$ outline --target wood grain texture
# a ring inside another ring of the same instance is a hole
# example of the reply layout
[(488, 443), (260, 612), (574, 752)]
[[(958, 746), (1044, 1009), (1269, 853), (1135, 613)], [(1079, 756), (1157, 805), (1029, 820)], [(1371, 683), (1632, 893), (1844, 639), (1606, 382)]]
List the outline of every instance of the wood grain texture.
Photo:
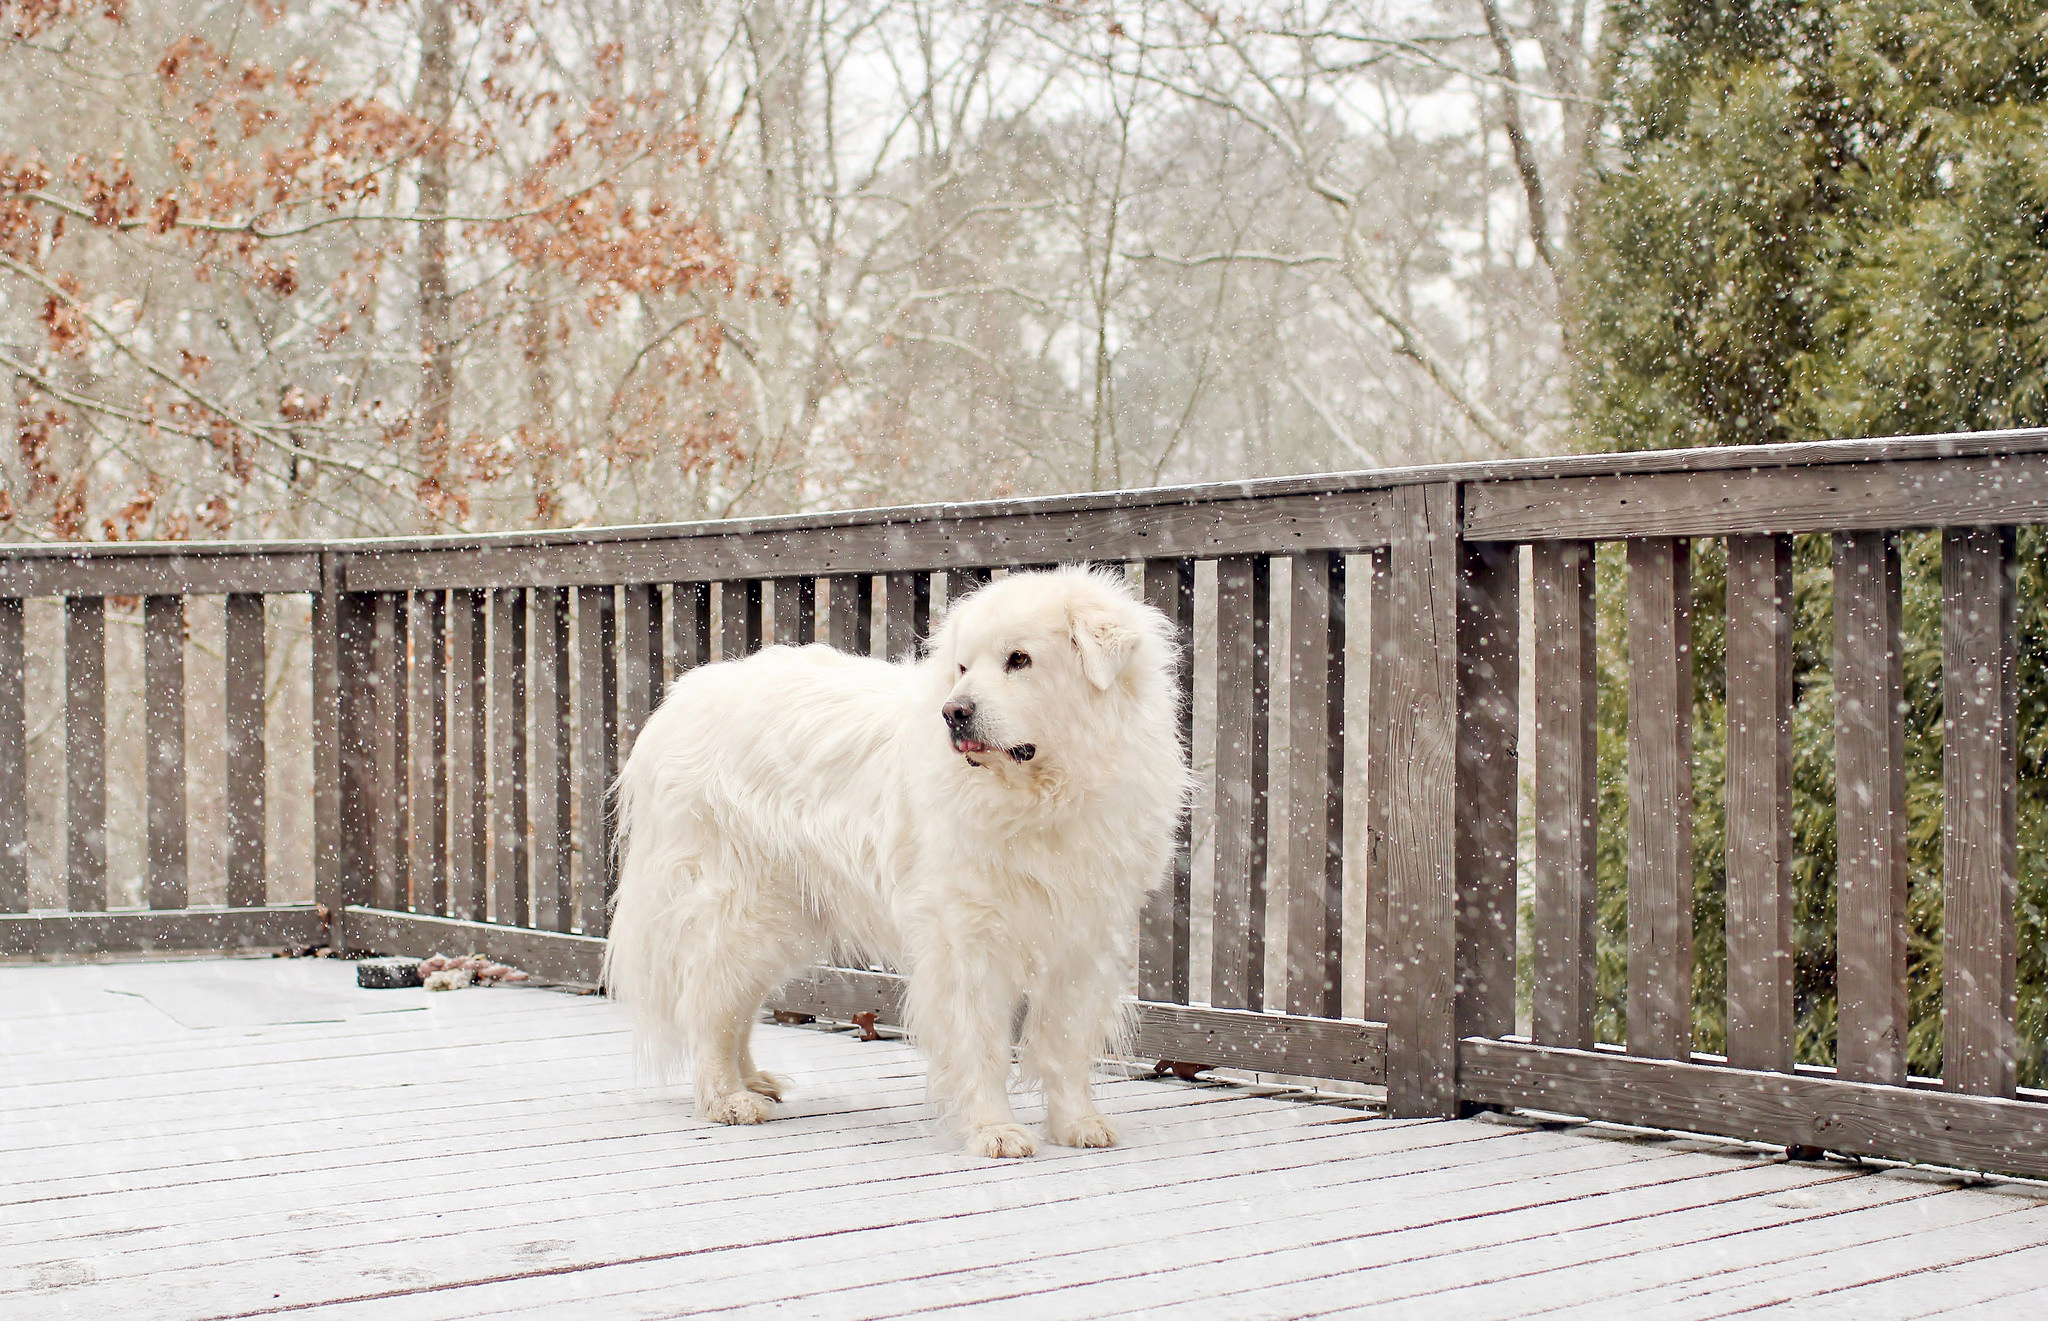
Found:
[(310, 657), (313, 737), (314, 890), (316, 903), (333, 913), (340, 913), (345, 895), (342, 861), (339, 756), (340, 728), (339, 593), (324, 588), (312, 597), (310, 615)]
[(673, 637), (670, 660), (674, 677), (711, 661), (713, 652), (711, 597), (712, 584), (703, 582), (673, 584), (671, 591), (671, 605)]
[(146, 903), (152, 909), (182, 909), (188, 902), (187, 815), (184, 668), (185, 612), (183, 596), (145, 596), (143, 649), (145, 725)]
[[(1185, 810), (1180, 815), (1169, 878), (1149, 898), (1140, 920), (1138, 986), (1140, 999), (1185, 1003), (1190, 993), (1192, 886), (1192, 816)], [(1184, 756), (1192, 744), (1195, 580), (1194, 562), (1186, 559), (1148, 560), (1143, 567), (1143, 599), (1173, 622), (1179, 649), (1176, 666), (1178, 744)]]
[(267, 868), (265, 824), (267, 781), (265, 601), (259, 594), (228, 595), (225, 605), (223, 733), (225, 762), (226, 892), (228, 907), (261, 907), (267, 896)]
[(617, 627), (618, 739), (621, 761), (629, 755), (641, 729), (659, 702), (662, 673), (660, 637), (661, 602), (658, 588), (644, 584), (623, 584), (617, 591)]
[(105, 706), (105, 599), (95, 596), (66, 598), (65, 682), (66, 688), (65, 726), (67, 907), (75, 912), (104, 910), (108, 906), (107, 877)]
[(198, 908), (110, 913), (0, 915), (0, 956), (42, 958), (122, 951), (189, 950), (241, 950), (265, 947), (306, 947), (322, 942), (327, 932), (313, 904), (241, 908)]
[(949, 610), (966, 596), (992, 581), (993, 575), (991, 568), (984, 566), (950, 570), (946, 573), (946, 608)]
[(1900, 552), (1896, 533), (1839, 533), (1834, 540), (1833, 591), (1836, 761), (1838, 1066), (1846, 1079), (1903, 1086), (1907, 1078), (1907, 915), (1909, 859), (1907, 855), (1901, 623), (1902, 591)]
[(581, 799), (577, 838), (580, 865), (575, 878), (575, 922), (584, 936), (602, 936), (607, 932), (610, 897), (615, 883), (607, 793), (617, 769), (617, 707), (613, 628), (614, 596), (609, 587), (583, 587), (577, 591), (578, 774)]
[(833, 577), (829, 580), (828, 615), (828, 641), (835, 649), (855, 655), (868, 655), (871, 649), (873, 592), (873, 578), (863, 575)]
[(930, 629), (930, 575), (926, 573), (892, 573), (886, 576), (883, 630), (885, 658), (891, 661), (915, 660)]
[(1690, 542), (1672, 538), (1645, 538), (1628, 542), (1629, 704), (1628, 942), (1627, 1037), (1631, 1053), (1674, 1059), (1687, 1059), (1692, 1045), (1693, 926), (1692, 783), (1692, 680)]
[(1343, 885), (1345, 580), (1343, 555), (1320, 553), (1292, 557), (1290, 571), (1288, 829), (1286, 1005), (1289, 1014), (1340, 1017)]
[[(347, 904), (367, 902), (372, 897), (373, 835), (381, 828), (375, 817), (377, 794), (374, 738), (377, 725), (377, 694), (373, 684), (375, 601), (373, 594), (343, 592), (336, 600), (336, 638), (338, 697), (336, 772), (339, 780), (338, 819), (340, 842), (337, 904), (329, 910), (338, 915)], [(335, 920), (329, 932), (336, 951), (354, 951), (344, 923)]]
[(1868, 463), (1854, 466), (1794, 467), (1563, 478), (1473, 485), (1467, 492), (1465, 530), (1468, 537), (1514, 539), (1780, 534), (1974, 525), (2048, 520), (2048, 456), (2036, 455)]
[(1793, 617), (1792, 540), (1784, 534), (1728, 538), (1726, 602), (1726, 828), (1727, 1056), (1733, 1067), (1787, 1071), (1793, 1066), (1794, 1005), (1792, 787)]
[(1382, 548), (1368, 556), (1369, 639), (1367, 676), (1368, 700), (1365, 779), (1365, 918), (1363, 1011), (1368, 1019), (1387, 1020), (1391, 969), (1395, 957), (1387, 878), (1389, 858), (1392, 687), (1396, 650), (1391, 599), (1391, 551)]
[(1595, 1040), (1597, 949), (1597, 684), (1594, 544), (1583, 541), (1553, 541), (1532, 545), (1534, 742), (1532, 773), (1535, 813), (1532, 926), (1532, 1033), (1537, 1044), (1592, 1050)]
[(1388, 1028), (1388, 1093), (1390, 1109), (1399, 1117), (1447, 1116), (1456, 1112), (1455, 977), (1456, 779), (1458, 632), (1457, 491), (1449, 485), (1404, 488), (1405, 516), (1389, 549), (1385, 630), (1374, 633), (1389, 646), (1373, 663), (1387, 670), (1387, 708), (1372, 719), (1386, 722), (1385, 841), (1388, 937), (1384, 989)]
[(373, 641), (368, 673), (374, 788), (371, 816), (376, 825), (369, 839), (371, 882), (370, 901), (386, 908), (404, 909), (410, 907), (408, 824), (410, 806), (407, 759), (409, 744), (406, 715), (409, 693), (406, 682), (407, 608), (403, 594), (379, 593), (373, 597)]
[(112, 555), (100, 550), (74, 550), (55, 555), (25, 555), (12, 546), (0, 556), (0, 595), (40, 596), (116, 595), (120, 596), (308, 592), (320, 589), (320, 555), (314, 551), (274, 552), (239, 550), (213, 554), (189, 549)]
[(447, 853), (448, 895), (446, 914), (455, 918), (482, 917), (486, 911), (487, 821), (485, 719), (486, 630), (482, 592), (450, 591), (447, 599), (449, 643), (447, 717), (448, 848)]
[(1263, 1009), (1270, 803), (1268, 753), (1271, 666), (1270, 563), (1265, 556), (1236, 556), (1217, 562), (1214, 911), (1209, 1002), (1219, 1008)]
[(763, 598), (762, 585), (759, 580), (729, 581), (720, 583), (721, 643), (719, 660), (735, 660), (754, 654), (762, 646), (762, 616)]
[(363, 947), (403, 956), (425, 957), (437, 952), (477, 953), (525, 971), (540, 980), (590, 985), (598, 984), (604, 941), (596, 937), (361, 907), (348, 912), (349, 926)]
[(1942, 545), (1944, 742), (1943, 839), (1943, 1080), (1952, 1091), (2010, 1097), (2016, 1084), (2015, 991), (2016, 812), (2014, 619), (2017, 570), (2014, 533), (2009, 527), (1950, 528)]
[(0, 913), (26, 913), (30, 901), (28, 870), (27, 732), (25, 714), (25, 638), (23, 601), (14, 597), (0, 597)]
[(1515, 1029), (1516, 895), (1520, 665), (1519, 547), (1501, 543), (1467, 543), (1462, 547), (1457, 600), (1456, 899), (1456, 1031), (1459, 1036), (1509, 1034)]
[(1460, 1093), (1468, 1102), (1532, 1108), (1617, 1122), (1873, 1156), (2040, 1177), (2048, 1176), (2048, 1105), (1794, 1075), (1483, 1040), (1461, 1042)]
[(774, 641), (777, 645), (792, 646), (807, 645), (815, 640), (816, 626), (816, 579), (811, 577), (779, 578), (773, 582)]
[(563, 588), (533, 588), (528, 599), (531, 636), (531, 720), (532, 924), (544, 930), (567, 931), (571, 916), (570, 895), (572, 849), (572, 717), (567, 593)]
[(489, 916), (494, 923), (528, 926), (531, 914), (528, 880), (528, 788), (526, 758), (526, 592), (517, 588), (500, 588), (492, 593), (491, 661), (490, 672), (491, 729), (490, 784), (492, 857)]
[(413, 909), (420, 912), (446, 914), (448, 882), (444, 851), (448, 820), (446, 664), (446, 600), (442, 593), (418, 593), (409, 603), (407, 614), (408, 686), (406, 735), (409, 745), (408, 772), (404, 788), (408, 798), (408, 863)]

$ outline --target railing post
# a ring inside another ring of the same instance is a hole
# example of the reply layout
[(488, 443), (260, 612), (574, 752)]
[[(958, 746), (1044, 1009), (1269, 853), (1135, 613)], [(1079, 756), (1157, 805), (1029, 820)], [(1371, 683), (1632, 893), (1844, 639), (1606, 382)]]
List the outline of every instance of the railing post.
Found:
[(1519, 706), (1519, 548), (1511, 543), (1459, 543), (1458, 550), (1456, 821), (1456, 1036), (1507, 1036), (1515, 1027), (1516, 874)]
[(28, 862), (27, 757), (25, 706), (24, 608), (20, 597), (0, 597), (0, 912), (27, 912), (29, 907)]
[(328, 912), (330, 947), (337, 953), (349, 949), (344, 923), (345, 908), (369, 898), (368, 830), (367, 810), (374, 794), (374, 761), (370, 744), (371, 717), (368, 684), (374, 618), (371, 597), (341, 590), (345, 555), (323, 554), (320, 592), (315, 595), (312, 626), (315, 781), (315, 898)]
[(1377, 779), (1386, 792), (1384, 877), (1389, 933), (1384, 985), (1388, 1025), (1388, 1104), (1399, 1117), (1447, 1117), (1456, 1113), (1455, 941), (1458, 527), (1458, 488), (1448, 483), (1401, 487), (1394, 495), (1385, 598), (1374, 606), (1387, 612), (1387, 628), (1376, 628), (1374, 665), (1385, 669), (1386, 710), (1373, 712), (1374, 722), (1384, 722), (1385, 768)]

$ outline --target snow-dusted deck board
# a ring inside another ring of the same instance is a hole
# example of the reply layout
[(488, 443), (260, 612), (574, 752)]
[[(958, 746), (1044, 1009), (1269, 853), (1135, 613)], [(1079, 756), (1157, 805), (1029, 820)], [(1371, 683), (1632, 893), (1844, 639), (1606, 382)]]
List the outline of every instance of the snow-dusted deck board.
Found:
[(960, 1156), (924, 1114), (918, 1057), (904, 1045), (798, 1028), (760, 1028), (758, 1054), (798, 1083), (785, 1119), (743, 1131), (695, 1124), (683, 1103), (632, 1083), (620, 1015), (606, 1001), (531, 989), (362, 992), (345, 963), (247, 960), (0, 969), (0, 1314), (206, 1317), (274, 1312), (369, 1318), (662, 1316), (695, 1311), (858, 1318), (931, 1310), (943, 1315), (1289, 1317), (1349, 1309), (1378, 1314), (1707, 1316), (1781, 1303), (1819, 1314), (1875, 1318), (2002, 1306), (2048, 1279), (2048, 1190), (1832, 1164), (1787, 1165), (1741, 1147), (1489, 1120), (1418, 1124), (1218, 1086), (1105, 1076), (1100, 1089), (1129, 1142), (1105, 1153), (1046, 1148), (1034, 1160), (996, 1165)]

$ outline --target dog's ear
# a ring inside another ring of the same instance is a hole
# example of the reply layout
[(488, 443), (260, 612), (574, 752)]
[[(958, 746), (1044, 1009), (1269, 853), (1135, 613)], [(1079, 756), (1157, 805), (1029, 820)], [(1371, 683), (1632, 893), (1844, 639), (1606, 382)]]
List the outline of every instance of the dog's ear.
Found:
[(1083, 674), (1097, 689), (1106, 691), (1114, 684), (1135, 651), (1140, 636), (1109, 611), (1094, 603), (1077, 603), (1069, 606), (1070, 634), (1080, 659)]

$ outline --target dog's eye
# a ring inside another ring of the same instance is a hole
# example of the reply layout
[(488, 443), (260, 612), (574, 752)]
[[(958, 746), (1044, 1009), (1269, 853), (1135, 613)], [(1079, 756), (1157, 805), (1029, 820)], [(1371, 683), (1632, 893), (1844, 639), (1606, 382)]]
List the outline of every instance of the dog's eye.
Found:
[(1031, 657), (1023, 651), (1014, 651), (1006, 658), (1005, 669), (1009, 672), (1015, 672), (1029, 668), (1031, 664)]

